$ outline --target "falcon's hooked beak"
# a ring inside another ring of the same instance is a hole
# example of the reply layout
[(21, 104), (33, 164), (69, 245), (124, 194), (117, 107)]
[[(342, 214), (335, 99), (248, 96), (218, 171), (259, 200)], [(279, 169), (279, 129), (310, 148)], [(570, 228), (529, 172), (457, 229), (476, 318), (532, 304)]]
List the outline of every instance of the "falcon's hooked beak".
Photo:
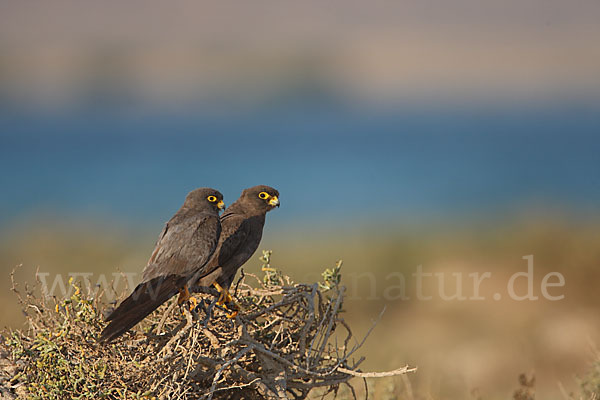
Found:
[(223, 210), (225, 208), (225, 204), (223, 200), (220, 200), (217, 204), (217, 206), (219, 210)]
[(268, 204), (274, 207), (279, 207), (280, 205), (280, 203), (277, 196), (272, 196), (269, 201)]

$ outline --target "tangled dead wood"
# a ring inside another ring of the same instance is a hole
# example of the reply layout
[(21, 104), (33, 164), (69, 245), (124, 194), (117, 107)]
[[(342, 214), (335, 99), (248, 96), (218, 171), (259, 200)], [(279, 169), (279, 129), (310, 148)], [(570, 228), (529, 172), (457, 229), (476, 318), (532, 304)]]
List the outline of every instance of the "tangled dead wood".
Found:
[(265, 279), (244, 273), (235, 286), (235, 294), (242, 311), (233, 319), (227, 318), (226, 313), (216, 307), (210, 289), (199, 295), (200, 302), (195, 311), (182, 313), (174, 300), (164, 305), (142, 324), (142, 330), (135, 330), (109, 346), (99, 346), (96, 341), (103, 325), (102, 312), (106, 306), (97, 295), (95, 299), (85, 298), (76, 283), (73, 295), (51, 307), (43, 297), (36, 297), (30, 289), (22, 297), (30, 328), (25, 332), (16, 331), (4, 334), (3, 349), (10, 354), (11, 366), (18, 370), (9, 383), (30, 395), (45, 398), (174, 398), (197, 399), (236, 398), (252, 399), (275, 398), (306, 398), (314, 388), (324, 388), (324, 392), (336, 394), (340, 385), (349, 385), (350, 379), (398, 375), (413, 371), (408, 367), (381, 373), (362, 372), (359, 368), (364, 358), (354, 356), (367, 338), (358, 341), (340, 314), (344, 298), (344, 287), (339, 284), (339, 266), (323, 273), (324, 283), (296, 284), (269, 266), (269, 252), (263, 255)]

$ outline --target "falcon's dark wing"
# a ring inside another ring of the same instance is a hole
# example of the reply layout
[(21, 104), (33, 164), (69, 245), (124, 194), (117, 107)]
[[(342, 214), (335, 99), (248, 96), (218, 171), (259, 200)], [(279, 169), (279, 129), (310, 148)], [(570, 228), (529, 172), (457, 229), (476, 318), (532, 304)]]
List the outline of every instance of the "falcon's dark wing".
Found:
[(230, 264), (233, 257), (239, 249), (243, 247), (250, 232), (243, 216), (239, 214), (226, 212), (221, 218), (221, 227), (222, 229), (218, 245), (210, 261), (201, 269), (196, 272), (195, 278), (191, 280), (200, 286), (209, 286), (217, 280), (224, 275), (224, 267)]
[(225, 226), (223, 238), (221, 242), (215, 257), (217, 264), (223, 266), (234, 263), (234, 257), (238, 254), (240, 250), (244, 248), (248, 238), (251, 232), (245, 218), (239, 215), (233, 215), (228, 218), (226, 218), (221, 222)]
[(130, 296), (125, 299), (105, 320), (111, 321), (101, 334), (99, 341), (106, 343), (110, 342), (118, 337), (127, 331), (152, 312), (162, 304), (173, 296), (178, 293), (180, 288), (185, 284), (187, 278), (175, 275), (171, 275), (166, 277), (159, 277), (139, 284)]
[(264, 216), (256, 216), (248, 217), (243, 214), (238, 214), (234, 213), (225, 215), (221, 218), (222, 232), (220, 241), (216, 251), (202, 276), (206, 276), (206, 279), (197, 281), (199, 286), (206, 286), (211, 285), (215, 281), (225, 288), (229, 287), (238, 269), (252, 257), (259, 245), (262, 235), (262, 230), (264, 223)]
[(177, 293), (183, 287), (194, 272), (203, 267), (215, 251), (221, 230), (218, 216), (199, 214), (196, 216), (176, 215), (166, 225), (161, 234), (143, 275), (143, 282), (138, 285), (132, 294), (121, 303), (107, 318), (110, 323), (103, 331), (99, 340), (103, 342), (110, 342), (128, 330)]
[(143, 281), (148, 281), (154, 278), (174, 274), (187, 277), (205, 265), (215, 251), (221, 232), (221, 226), (218, 216), (202, 214), (192, 216), (176, 214), (167, 224), (160, 235), (154, 250), (143, 273)]

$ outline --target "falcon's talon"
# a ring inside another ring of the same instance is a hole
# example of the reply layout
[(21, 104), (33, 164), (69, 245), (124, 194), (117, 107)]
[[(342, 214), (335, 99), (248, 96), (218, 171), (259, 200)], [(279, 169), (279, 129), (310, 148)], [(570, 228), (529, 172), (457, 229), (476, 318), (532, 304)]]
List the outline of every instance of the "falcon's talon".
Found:
[(233, 298), (230, 294), (227, 289), (224, 288), (217, 283), (216, 282), (213, 284), (220, 294), (217, 304), (218, 305), (222, 306), (226, 303), (233, 302)]
[[(226, 313), (227, 318), (233, 318), (237, 315), (240, 308), (231, 295), (228, 290), (221, 286), (216, 282), (213, 284), (220, 293), (219, 299), (217, 300), (216, 305), (223, 307), (227, 311), (231, 311), (231, 308), (233, 308), (233, 312)], [(233, 307), (228, 307), (229, 304), (233, 305)]]
[(232, 319), (236, 317), (241, 308), (234, 300), (231, 300), (230, 304), (231, 308), (230, 308), (226, 306), (225, 308), (229, 311), (231, 311), (232, 308), (233, 310), (233, 312), (227, 313), (226, 316), (228, 319)]
[(276, 269), (271, 267), (267, 267), (263, 266), (262, 268), (261, 266), (261, 270), (264, 272), (276, 272)]

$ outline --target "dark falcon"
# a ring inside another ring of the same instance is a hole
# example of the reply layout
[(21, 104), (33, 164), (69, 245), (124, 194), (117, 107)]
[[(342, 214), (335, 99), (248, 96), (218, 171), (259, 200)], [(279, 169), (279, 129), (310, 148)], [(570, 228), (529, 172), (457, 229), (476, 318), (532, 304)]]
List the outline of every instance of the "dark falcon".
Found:
[(199, 188), (188, 194), (183, 205), (167, 223), (160, 235), (153, 252), (143, 272), (142, 281), (135, 289), (106, 319), (109, 323), (99, 338), (99, 342), (110, 342), (124, 333), (177, 293), (180, 294), (178, 301), (180, 305), (189, 299), (188, 287), (201, 276), (205, 275), (204, 271), (217, 246), (221, 231), (219, 212), (224, 206), (222, 193), (212, 188)]
[(227, 290), (230, 286), (238, 269), (254, 254), (261, 240), (267, 212), (279, 206), (279, 191), (269, 186), (259, 185), (244, 190), (239, 198), (227, 208), (221, 217), (222, 230), (217, 249), (205, 269), (208, 273), (197, 282), (197, 286), (207, 286), (214, 285), (221, 294), (218, 304), (233, 301)]

